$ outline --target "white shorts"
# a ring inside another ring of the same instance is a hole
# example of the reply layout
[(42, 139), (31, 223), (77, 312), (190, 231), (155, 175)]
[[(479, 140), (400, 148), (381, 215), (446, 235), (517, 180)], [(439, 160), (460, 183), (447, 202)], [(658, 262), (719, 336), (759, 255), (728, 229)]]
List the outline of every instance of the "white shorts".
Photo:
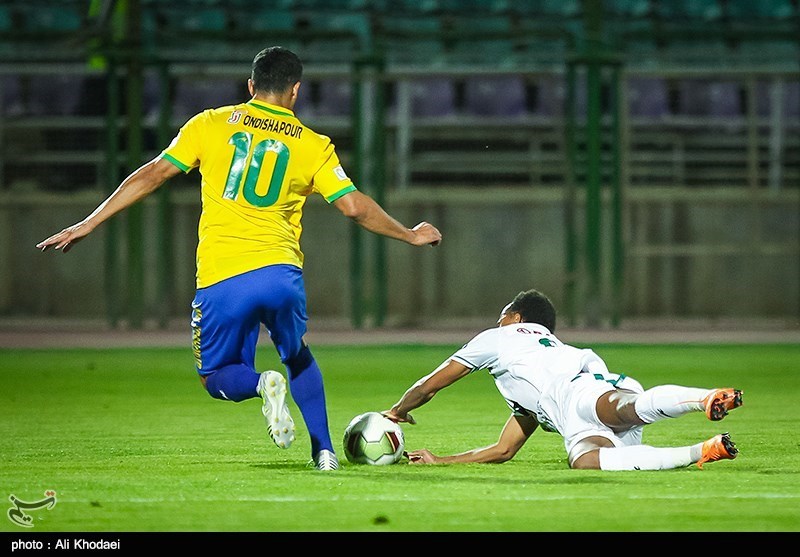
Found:
[(608, 372), (598, 373), (583, 372), (576, 375), (566, 375), (550, 384), (541, 395), (537, 409), (537, 418), (543, 429), (558, 432), (563, 438), (567, 455), (573, 460), (571, 452), (580, 441), (588, 437), (597, 436), (607, 438), (616, 446), (636, 445), (641, 444), (642, 427), (635, 427), (621, 434), (617, 434), (599, 420), (596, 410), (596, 401), (605, 393), (618, 388), (640, 393), (644, 390), (639, 382), (629, 377)]

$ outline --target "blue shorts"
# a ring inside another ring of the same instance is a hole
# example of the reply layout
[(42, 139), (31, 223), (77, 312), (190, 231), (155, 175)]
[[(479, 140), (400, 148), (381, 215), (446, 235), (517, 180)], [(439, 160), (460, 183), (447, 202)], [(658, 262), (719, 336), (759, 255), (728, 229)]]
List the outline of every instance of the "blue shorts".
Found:
[(261, 324), (265, 325), (282, 361), (295, 357), (303, 345), (303, 337), (307, 330), (306, 297), (302, 270), (296, 266), (283, 264), (268, 266), (235, 276), (197, 291), (192, 306), (192, 346), (197, 372), (201, 375), (206, 375), (226, 365), (243, 363), (255, 369), (256, 348)]

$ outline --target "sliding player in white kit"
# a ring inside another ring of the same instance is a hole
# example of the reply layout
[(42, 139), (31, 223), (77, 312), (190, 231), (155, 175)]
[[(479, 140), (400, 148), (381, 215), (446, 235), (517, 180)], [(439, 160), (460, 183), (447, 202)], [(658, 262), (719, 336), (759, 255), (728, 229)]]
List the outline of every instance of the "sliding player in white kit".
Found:
[(712, 421), (722, 420), (731, 409), (742, 405), (742, 391), (733, 388), (714, 389), (664, 385), (645, 390), (638, 381), (624, 375), (610, 372), (602, 359), (590, 349), (580, 349), (563, 343), (554, 335), (556, 311), (549, 299), (535, 289), (519, 293), (502, 311), (496, 327), (478, 334), (431, 373), (417, 381), (385, 415), (396, 422), (416, 423), (409, 412), (425, 404), (440, 390), (476, 370), (485, 369), (491, 374), (499, 391), (513, 411), (495, 444), (448, 456), (438, 456), (425, 449), (407, 452), (411, 464), (484, 462), (497, 463), (511, 460), (539, 425), (544, 430), (557, 432), (563, 437), (570, 467), (575, 469), (636, 470), (670, 469), (734, 458), (739, 453), (727, 432), (691, 446), (658, 448), (642, 444), (643, 425), (701, 410)]

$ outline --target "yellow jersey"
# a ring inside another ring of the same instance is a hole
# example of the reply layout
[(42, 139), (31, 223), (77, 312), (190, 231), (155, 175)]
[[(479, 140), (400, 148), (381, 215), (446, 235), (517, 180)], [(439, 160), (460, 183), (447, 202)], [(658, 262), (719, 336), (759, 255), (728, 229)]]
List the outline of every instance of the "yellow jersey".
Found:
[(197, 166), (201, 175), (201, 213), (199, 221), (196, 260), (196, 288), (206, 287), (225, 279), (268, 265), (289, 264), (302, 268), (304, 257), (300, 247), (302, 208), (308, 196), (318, 192), (329, 204), (356, 188), (343, 169), (329, 137), (316, 133), (301, 123), (290, 109), (254, 100), (245, 103), (206, 110), (188, 120), (161, 156), (187, 173)]

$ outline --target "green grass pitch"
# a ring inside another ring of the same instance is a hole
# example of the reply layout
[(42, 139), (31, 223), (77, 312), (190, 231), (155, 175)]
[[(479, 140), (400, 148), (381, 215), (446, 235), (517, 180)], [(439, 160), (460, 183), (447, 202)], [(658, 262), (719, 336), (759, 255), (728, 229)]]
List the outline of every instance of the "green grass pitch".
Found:
[[(333, 474), (307, 468), (311, 444), (297, 408), (290, 402), (298, 426), (297, 440), (289, 450), (280, 450), (268, 439), (257, 399), (234, 404), (209, 398), (196, 378), (190, 349), (0, 350), (0, 498), (11, 508), (10, 495), (28, 502), (43, 498), (45, 490), (55, 490), (58, 503), (50, 509), (31, 510), (32, 528), (21, 528), (3, 513), (0, 531), (13, 533), (62, 532), (691, 532), (703, 531), (768, 532), (800, 531), (800, 440), (798, 412), (800, 345), (593, 345), (612, 370), (634, 376), (646, 387), (669, 383), (703, 387), (732, 386), (744, 390), (744, 405), (716, 424), (697, 413), (646, 427), (643, 441), (654, 446), (689, 445), (728, 430), (741, 452), (736, 460), (662, 472), (569, 471), (560, 437), (538, 430), (513, 461), (500, 465), (382, 466), (353, 465), (345, 461), (341, 442), (344, 429), (352, 417), (364, 411), (387, 409), (415, 381), (459, 347), (446, 345), (348, 346), (311, 346), (325, 376), (331, 430), (343, 467)], [(407, 449), (426, 447), (438, 454), (455, 452), (494, 442), (509, 412), (486, 372), (478, 372), (454, 385), (414, 413), (418, 425), (403, 425)], [(284, 370), (269, 346), (258, 348), (258, 367)]]

